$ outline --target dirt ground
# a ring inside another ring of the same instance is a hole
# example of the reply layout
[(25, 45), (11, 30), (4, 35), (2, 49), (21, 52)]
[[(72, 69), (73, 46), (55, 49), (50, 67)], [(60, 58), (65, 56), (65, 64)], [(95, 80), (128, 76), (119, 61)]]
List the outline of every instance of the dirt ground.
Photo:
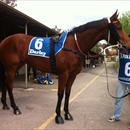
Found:
[[(123, 109), (121, 121), (116, 123), (110, 123), (107, 121), (113, 112), (114, 104), (115, 99), (111, 98), (108, 93), (106, 86), (106, 79), (104, 65), (100, 65), (93, 69), (84, 69), (77, 77), (73, 85), (72, 90), (70, 102), (70, 111), (73, 116), (74, 120), (72, 121), (65, 121), (63, 125), (59, 125), (55, 124), (54, 116), (55, 108), (57, 100), (57, 77), (53, 75), (54, 85), (41, 85), (34, 83), (31, 80), (28, 84), (28, 89), (25, 89), (25, 84), (24, 80), (19, 80), (15, 81), (14, 96), (17, 104), (22, 112), (22, 114), (17, 116), (13, 114), (13, 112), (11, 108), (7, 111), (2, 110), (2, 105), (0, 102), (0, 120), (1, 124), (0, 126), (0, 130), (57, 130), (128, 130), (129, 119), (130, 112), (129, 107), (130, 109), (130, 104), (129, 97), (125, 97), (124, 109)], [(107, 65), (108, 70), (109, 82), (109, 86), (111, 94), (115, 95), (115, 90), (117, 82), (117, 74), (113, 68), (111, 63)], [(6, 99), (9, 105), (9, 98)], [(64, 117), (64, 113), (62, 110), (62, 114)]]

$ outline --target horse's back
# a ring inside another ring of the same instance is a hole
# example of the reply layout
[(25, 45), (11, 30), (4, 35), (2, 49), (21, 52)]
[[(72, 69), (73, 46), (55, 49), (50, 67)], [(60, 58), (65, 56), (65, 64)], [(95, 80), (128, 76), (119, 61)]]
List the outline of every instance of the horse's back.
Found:
[(1, 40), (0, 49), (0, 57), (1, 61), (3, 58), (5, 62), (6, 61), (7, 63), (8, 59), (18, 59), (19, 57), (23, 57), (23, 54), (24, 56), (27, 52), (27, 50), (30, 40), (34, 37), (32, 36), (31, 36), (23, 34), (13, 34), (15, 35), (11, 35), (7, 37), (2, 41)]
[(3, 50), (3, 48), (5, 52), (6, 50), (10, 49), (11, 52), (11, 48), (13, 51), (15, 49), (16, 50), (21, 48), (22, 46), (25, 50), (24, 46), (27, 46), (32, 38), (33, 36), (28, 35), (24, 34), (15, 34), (11, 35), (7, 37), (2, 41), (1, 42), (0, 46), (0, 50)]
[(14, 34), (7, 37), (2, 41), (1, 40), (1, 44), (10, 44), (10, 42), (13, 42), (13, 44), (17, 42), (18, 44), (19, 40), (23, 40), (21, 39), (26, 40), (30, 40), (33, 36), (28, 35), (20, 33), (17, 34)]

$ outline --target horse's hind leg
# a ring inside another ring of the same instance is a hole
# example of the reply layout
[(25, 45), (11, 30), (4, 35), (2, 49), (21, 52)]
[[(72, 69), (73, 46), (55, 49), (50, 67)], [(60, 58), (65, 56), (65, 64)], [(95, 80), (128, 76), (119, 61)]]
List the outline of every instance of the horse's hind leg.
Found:
[(6, 102), (6, 95), (7, 91), (6, 86), (2, 86), (2, 94), (1, 101), (3, 105), (3, 109), (6, 110), (10, 109), (9, 108)]
[(6, 91), (5, 80), (4, 82), (5, 78), (5, 71), (3, 66), (0, 62), (0, 85), (2, 92), (1, 101), (3, 105), (3, 109), (5, 110), (9, 109), (9, 108), (6, 102)]
[(12, 90), (13, 92), (13, 83), (15, 76), (15, 72), (17, 71), (14, 71), (14, 70), (10, 68), (10, 69), (5, 71), (5, 84), (7, 88), (10, 100), (11, 106), (13, 109), (14, 110), (14, 114), (19, 115), (17, 114), (21, 114), (21, 112), (19, 108), (17, 107), (19, 106), (16, 106), (13, 94)]
[(68, 79), (65, 91), (65, 100), (64, 107), (65, 115), (64, 115), (66, 120), (73, 120), (73, 118), (69, 111), (69, 99), (71, 91), (71, 87), (76, 77), (76, 75), (70, 75)]
[(58, 82), (59, 80), (58, 85), (58, 99), (56, 109), (56, 113), (55, 122), (59, 124), (63, 124), (64, 122), (64, 121), (61, 115), (61, 105), (64, 93), (64, 88), (65, 90), (66, 83), (68, 79), (68, 72), (65, 72), (59, 75), (59, 79)]

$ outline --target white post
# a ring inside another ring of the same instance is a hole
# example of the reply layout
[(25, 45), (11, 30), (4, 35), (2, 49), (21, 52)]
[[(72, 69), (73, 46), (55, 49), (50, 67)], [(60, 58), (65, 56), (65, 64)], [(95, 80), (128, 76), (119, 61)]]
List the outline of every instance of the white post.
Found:
[[(28, 82), (27, 71), (27, 64), (25, 64), (25, 88), (27, 89)], [(27, 36), (27, 22), (25, 25), (25, 33)]]

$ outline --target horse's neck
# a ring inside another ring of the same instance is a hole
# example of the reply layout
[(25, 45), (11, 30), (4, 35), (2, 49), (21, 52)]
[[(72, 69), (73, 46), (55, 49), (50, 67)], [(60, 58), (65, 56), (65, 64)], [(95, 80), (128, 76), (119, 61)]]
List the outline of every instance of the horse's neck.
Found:
[(80, 46), (83, 52), (87, 52), (97, 44), (98, 42), (99, 41), (103, 39), (107, 39), (105, 38), (105, 34), (106, 36), (105, 31), (100, 33), (100, 29), (98, 30), (92, 30), (92, 32), (88, 31), (90, 30), (82, 32), (77, 35)]

